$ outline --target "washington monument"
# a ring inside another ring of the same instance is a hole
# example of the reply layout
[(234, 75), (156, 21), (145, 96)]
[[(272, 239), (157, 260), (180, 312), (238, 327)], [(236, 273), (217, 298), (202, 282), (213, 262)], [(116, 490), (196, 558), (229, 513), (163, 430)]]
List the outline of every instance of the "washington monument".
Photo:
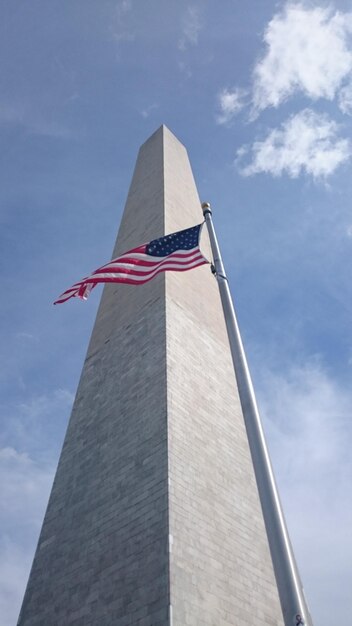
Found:
[[(144, 285), (106, 284), (92, 333), (18, 623), (25, 626), (286, 626), (285, 603), (272, 546), (272, 538), (255, 472), (233, 363), (217, 281), (208, 264), (186, 272), (165, 272)], [(203, 219), (201, 205), (185, 148), (165, 126), (160, 127), (140, 149), (114, 251), (113, 258), (142, 243), (199, 224)], [(203, 228), (201, 247), (206, 258), (213, 260), (207, 230)], [(292, 625), (309, 623), (298, 612), (292, 616)], [(210, 205), (205, 205), (204, 215), (209, 221)]]

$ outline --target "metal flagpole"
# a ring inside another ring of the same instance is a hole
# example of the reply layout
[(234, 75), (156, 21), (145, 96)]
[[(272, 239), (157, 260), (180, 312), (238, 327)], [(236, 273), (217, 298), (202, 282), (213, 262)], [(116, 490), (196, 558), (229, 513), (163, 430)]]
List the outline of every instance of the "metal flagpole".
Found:
[(214, 263), (213, 270), (218, 283), (240, 399), (263, 513), (284, 620), (285, 626), (313, 626), (307, 605), (290, 541), (278, 493), (256, 401), (253, 387), (240, 334), (229, 287), (212, 220), (212, 212), (209, 203), (203, 203), (202, 207), (209, 234)]

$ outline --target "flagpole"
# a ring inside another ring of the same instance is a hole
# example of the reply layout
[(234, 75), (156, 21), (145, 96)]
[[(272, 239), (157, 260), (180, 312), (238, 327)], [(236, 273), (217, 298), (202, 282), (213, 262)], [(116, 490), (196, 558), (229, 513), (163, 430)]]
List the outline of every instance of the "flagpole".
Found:
[(212, 220), (212, 211), (209, 203), (203, 202), (202, 208), (209, 235), (214, 263), (213, 271), (217, 279), (224, 315), (242, 410), (263, 513), (284, 620), (285, 626), (313, 626), (304, 595), (302, 585), (292, 549), (277, 489), (257, 405), (253, 387), (236, 317), (228, 282)]

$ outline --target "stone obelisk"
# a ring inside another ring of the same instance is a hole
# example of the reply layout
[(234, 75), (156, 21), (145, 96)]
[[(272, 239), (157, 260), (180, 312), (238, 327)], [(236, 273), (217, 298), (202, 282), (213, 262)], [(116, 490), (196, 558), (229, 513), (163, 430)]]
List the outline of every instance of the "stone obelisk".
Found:
[[(283, 620), (236, 384), (216, 281), (207, 265), (187, 272), (162, 274), (143, 286), (106, 285), (92, 334), (19, 619), (18, 626), (282, 626)], [(113, 257), (141, 243), (202, 222), (202, 210), (185, 148), (164, 125), (140, 149)], [(210, 252), (204, 229), (202, 247), (206, 255)]]

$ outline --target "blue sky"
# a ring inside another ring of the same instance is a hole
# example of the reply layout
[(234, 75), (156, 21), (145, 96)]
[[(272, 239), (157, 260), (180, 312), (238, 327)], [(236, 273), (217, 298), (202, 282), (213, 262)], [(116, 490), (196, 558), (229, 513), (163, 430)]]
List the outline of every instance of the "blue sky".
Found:
[(51, 302), (77, 279), (109, 260), (139, 146), (164, 122), (188, 148), (201, 199), (211, 202), (288, 524), (315, 625), (350, 626), (352, 542), (351, 464), (351, 295), (352, 217), (351, 212), (352, 10), (349, 2), (202, 1), (74, 0), (4, 1), (1, 10), (0, 127), (1, 145), (0, 267), (2, 288), (1, 309), (0, 485), (3, 500), (0, 515), (0, 626), (15, 625), (99, 298), (99, 286), (86, 304), (75, 300), (56, 308)]

